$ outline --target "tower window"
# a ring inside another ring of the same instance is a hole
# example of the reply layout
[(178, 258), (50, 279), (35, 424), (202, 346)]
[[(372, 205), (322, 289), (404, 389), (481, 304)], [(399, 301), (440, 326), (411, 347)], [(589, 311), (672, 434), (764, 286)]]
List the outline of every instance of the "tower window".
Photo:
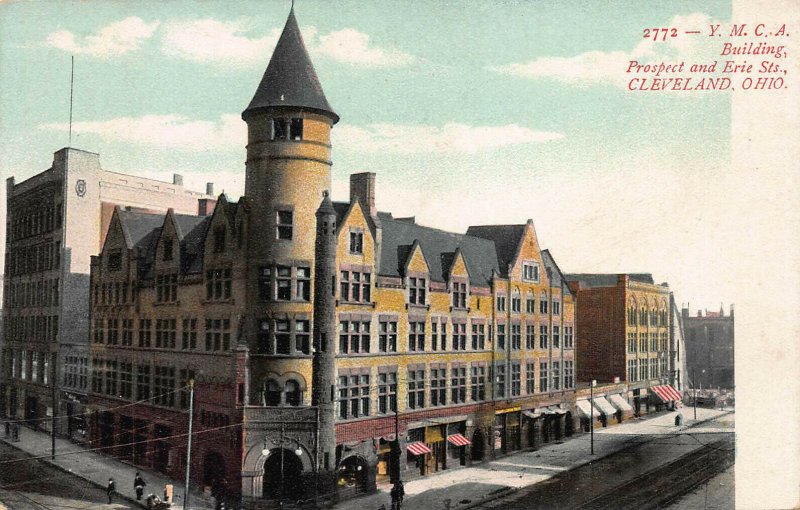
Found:
[(277, 239), (291, 240), (293, 233), (293, 211), (279, 210), (277, 213), (277, 230), (276, 235)]
[(297, 141), (303, 139), (303, 118), (292, 118), (290, 125), (290, 139)]
[(282, 118), (273, 119), (272, 124), (273, 129), (272, 132), (272, 140), (283, 140), (287, 139), (287, 120)]
[(164, 238), (163, 243), (163, 261), (169, 261), (173, 260), (173, 240), (170, 238)]

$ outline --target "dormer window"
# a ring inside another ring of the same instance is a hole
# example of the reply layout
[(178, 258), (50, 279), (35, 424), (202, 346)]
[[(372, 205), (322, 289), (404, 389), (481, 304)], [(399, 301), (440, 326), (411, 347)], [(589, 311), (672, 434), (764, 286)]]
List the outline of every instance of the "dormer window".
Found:
[(416, 305), (426, 305), (426, 279), (424, 278), (411, 277), (408, 279), (409, 283), (409, 304)]
[(363, 232), (359, 231), (350, 231), (350, 252), (356, 254), (363, 254)]
[(173, 240), (170, 238), (163, 238), (163, 254), (162, 261), (169, 261), (173, 260)]
[(119, 271), (121, 268), (122, 257), (121, 250), (114, 250), (109, 253), (108, 260), (108, 271)]
[(303, 139), (303, 118), (292, 118), (290, 124), (290, 139), (294, 141), (299, 141)]
[(453, 282), (452, 287), (452, 307), (456, 309), (467, 309), (467, 284), (463, 282)]
[(214, 229), (213, 248), (215, 253), (220, 253), (225, 251), (226, 232), (224, 227), (218, 227)]
[(287, 120), (283, 118), (277, 118), (272, 120), (272, 140), (285, 140), (287, 137)]
[(523, 280), (528, 281), (535, 282), (539, 282), (540, 278), (539, 273), (539, 265), (534, 262), (529, 261), (527, 262), (523, 262), (522, 269), (522, 276)]

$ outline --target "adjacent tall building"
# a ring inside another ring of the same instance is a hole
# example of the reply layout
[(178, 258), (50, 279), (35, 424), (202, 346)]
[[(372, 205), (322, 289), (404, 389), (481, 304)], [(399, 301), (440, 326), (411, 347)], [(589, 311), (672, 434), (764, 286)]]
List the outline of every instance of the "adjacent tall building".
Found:
[(26, 420), (31, 424), (48, 429), (53, 411), (65, 418), (56, 422), (63, 434), (78, 434), (85, 429), (82, 413), (88, 383), (89, 287), (90, 257), (100, 250), (115, 206), (136, 210), (165, 211), (169, 206), (187, 214), (201, 214), (213, 207), (213, 196), (185, 190), (180, 174), (170, 183), (106, 171), (101, 168), (98, 154), (65, 147), (55, 153), (51, 168), (20, 183), (12, 177), (7, 180), (7, 229), (3, 304), (2, 369), (0, 373), (0, 414)]
[[(652, 404), (659, 405), (681, 399), (679, 392), (670, 390), (674, 384), (674, 361), (677, 357), (676, 348), (671, 340), (671, 295), (667, 284), (656, 285), (651, 274), (569, 274), (570, 288), (577, 294), (578, 360), (578, 380), (628, 384), (629, 392), (636, 413), (647, 412)], [(671, 388), (662, 388), (666, 384)]]
[(682, 317), (685, 329), (687, 353), (687, 368), (690, 378), (697, 388), (712, 388), (731, 389), (735, 388), (734, 367), (735, 352), (734, 345), (734, 306), (731, 304), (729, 316), (725, 314), (725, 310), (721, 306), (719, 312), (698, 310), (695, 316), (691, 316), (688, 308), (682, 308)]

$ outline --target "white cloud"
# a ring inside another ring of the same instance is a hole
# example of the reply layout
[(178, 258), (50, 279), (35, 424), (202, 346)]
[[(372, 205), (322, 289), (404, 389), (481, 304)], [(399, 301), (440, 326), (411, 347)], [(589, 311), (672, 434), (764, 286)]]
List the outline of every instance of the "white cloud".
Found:
[[(163, 27), (162, 50), (166, 55), (202, 63), (209, 63), (229, 67), (240, 67), (264, 64), (271, 54), (280, 36), (281, 30), (277, 28), (262, 36), (254, 36), (249, 22), (243, 21), (224, 22), (212, 19), (202, 19), (168, 24)], [(304, 26), (301, 30), (306, 47), (310, 53), (332, 59), (337, 62), (357, 66), (380, 68), (390, 68), (406, 66), (416, 62), (415, 56), (397, 50), (382, 48), (371, 43), (369, 35), (351, 28), (346, 28), (320, 36), (315, 26)]]
[[(123, 117), (102, 121), (77, 122), (73, 124), (73, 132), (77, 134), (93, 134), (106, 141), (127, 143), (153, 147), (192, 151), (212, 149), (219, 150), (232, 150), (239, 149), (246, 138), (246, 125), (237, 115), (224, 115), (216, 122), (200, 120), (192, 120), (180, 115), (146, 115), (138, 118)], [(40, 129), (68, 131), (68, 124), (61, 123), (40, 125)]]
[(314, 49), (317, 53), (325, 55), (338, 62), (354, 65), (361, 65), (369, 67), (389, 68), (402, 67), (415, 63), (416, 59), (413, 55), (395, 49), (383, 49), (370, 44), (369, 35), (351, 28), (347, 28), (318, 37), (318, 44)]
[(51, 33), (46, 40), (46, 44), (73, 54), (82, 54), (94, 57), (107, 57), (124, 54), (139, 49), (144, 41), (151, 37), (158, 26), (159, 22), (145, 23), (140, 17), (130, 17), (108, 25), (100, 29), (93, 35), (86, 36), (81, 39), (71, 32), (64, 30)]
[(249, 65), (260, 62), (264, 63), (271, 53), (281, 33), (278, 29), (273, 30), (267, 35), (260, 37), (248, 37), (249, 28), (247, 23), (238, 21), (223, 22), (212, 19), (203, 19), (185, 22), (168, 24), (163, 28), (162, 50), (166, 55), (202, 63), (211, 63), (227, 66)]
[(442, 127), (382, 123), (371, 125), (365, 128), (353, 126), (340, 126), (332, 133), (336, 140), (336, 146), (359, 152), (390, 153), (472, 153), (512, 146), (540, 143), (565, 138), (561, 133), (536, 131), (514, 124), (499, 126), (472, 126), (450, 122)]
[[(518, 77), (532, 79), (549, 78), (579, 86), (605, 84), (626, 87), (633, 75), (626, 73), (630, 61), (634, 60), (643, 63), (675, 62), (686, 61), (686, 72), (691, 63), (711, 63), (715, 58), (713, 45), (708, 44), (706, 35), (709, 25), (713, 23), (708, 14), (694, 13), (686, 16), (676, 16), (664, 26), (678, 28), (678, 34), (676, 38), (669, 37), (664, 41), (655, 42), (651, 39), (643, 39), (629, 51), (590, 51), (570, 57), (540, 57), (528, 62), (492, 67), (493, 71)], [(689, 35), (682, 33), (687, 30), (701, 30), (702, 35)], [(643, 74), (639, 77), (648, 78), (653, 74)]]

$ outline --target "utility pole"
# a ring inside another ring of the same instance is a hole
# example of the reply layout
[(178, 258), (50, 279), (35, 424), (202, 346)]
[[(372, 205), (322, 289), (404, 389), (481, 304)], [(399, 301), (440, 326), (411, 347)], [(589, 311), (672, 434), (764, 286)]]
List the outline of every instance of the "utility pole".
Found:
[(56, 379), (58, 375), (57, 366), (57, 361), (58, 355), (53, 356), (53, 376), (51, 380), (52, 415), (51, 424), (51, 460), (55, 460), (56, 427), (56, 421), (58, 405), (56, 395), (57, 394), (56, 387)]
[(187, 443), (187, 455), (185, 475), (184, 498), (184, 504), (183, 506), (184, 510), (189, 510), (189, 489), (190, 481), (191, 459), (191, 451), (193, 428), (193, 406), (194, 384), (194, 379), (190, 379), (188, 383), (190, 391), (189, 402), (188, 438)]
[(590, 454), (592, 455), (594, 454), (593, 433), (593, 419), (594, 413), (593, 394), (594, 380), (590, 380), (590, 410), (589, 414), (590, 426)]
[(695, 376), (697, 371), (693, 369), (692, 372), (692, 377), (693, 399), (694, 419), (696, 422), (697, 418), (697, 393)]

